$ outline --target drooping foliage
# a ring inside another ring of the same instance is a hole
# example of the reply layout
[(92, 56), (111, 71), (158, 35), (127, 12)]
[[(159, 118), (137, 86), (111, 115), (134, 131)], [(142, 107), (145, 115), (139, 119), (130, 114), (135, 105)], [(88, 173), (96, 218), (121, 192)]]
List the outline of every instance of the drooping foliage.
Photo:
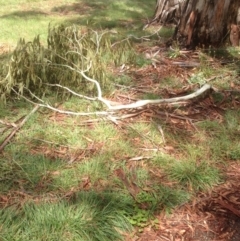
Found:
[[(21, 94), (34, 93), (35, 95), (42, 96), (48, 94), (51, 89), (48, 84), (59, 84), (63, 86), (74, 88), (74, 90), (84, 92), (90, 94), (94, 91), (94, 85), (85, 80), (82, 76), (79, 71), (85, 71), (86, 75), (98, 81), (103, 89), (109, 85), (110, 78), (107, 73), (111, 67), (133, 61), (135, 55), (133, 50), (129, 41), (119, 41), (117, 45), (112, 45), (116, 38), (113, 32), (98, 32), (88, 29), (83, 30), (75, 26), (65, 27), (62, 25), (55, 27), (49, 27), (47, 42), (47, 48), (42, 44), (39, 36), (35, 37), (33, 41), (27, 43), (24, 39), (20, 39), (5, 68), (6, 75), (0, 82), (0, 93), (2, 101), (6, 101), (7, 97), (14, 92)], [(66, 94), (62, 89), (54, 93), (61, 96)]]

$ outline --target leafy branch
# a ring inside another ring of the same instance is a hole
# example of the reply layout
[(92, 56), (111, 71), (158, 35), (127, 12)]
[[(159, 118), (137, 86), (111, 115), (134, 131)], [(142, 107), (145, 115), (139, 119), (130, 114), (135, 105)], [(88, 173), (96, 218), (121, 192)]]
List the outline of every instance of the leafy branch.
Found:
[[(128, 41), (122, 41), (117, 44), (112, 44), (112, 36), (107, 32), (99, 33), (93, 30), (81, 31), (74, 26), (66, 28), (61, 26), (57, 28), (49, 28), (48, 45), (47, 49), (40, 45), (39, 37), (35, 38), (33, 42), (25, 43), (25, 40), (20, 40), (19, 44), (12, 56), (9, 66), (9, 71), (6, 77), (0, 84), (0, 90), (4, 99), (6, 93), (14, 93), (31, 103), (61, 113), (80, 116), (91, 115), (107, 116), (112, 121), (123, 118), (118, 112), (122, 110), (137, 109), (141, 110), (150, 105), (185, 105), (190, 101), (197, 98), (211, 90), (211, 86), (207, 83), (194, 93), (185, 96), (167, 99), (143, 100), (139, 100), (129, 104), (113, 102), (103, 97), (103, 91), (106, 85), (111, 84), (106, 75), (108, 66), (113, 60), (117, 65), (129, 63), (134, 54)], [(54, 107), (43, 100), (42, 96), (55, 93), (65, 95), (74, 95), (89, 101), (98, 101), (105, 106), (104, 111), (88, 112), (74, 112), (70, 110), (62, 110)], [(58, 91), (50, 91), (58, 87)]]

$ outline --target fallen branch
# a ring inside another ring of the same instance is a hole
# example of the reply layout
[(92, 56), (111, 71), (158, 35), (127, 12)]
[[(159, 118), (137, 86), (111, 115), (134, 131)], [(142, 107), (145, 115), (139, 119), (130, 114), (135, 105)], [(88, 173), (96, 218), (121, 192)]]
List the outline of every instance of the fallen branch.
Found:
[(113, 110), (132, 109), (142, 107), (148, 105), (167, 104), (184, 104), (184, 102), (197, 98), (207, 92), (211, 90), (211, 86), (208, 84), (206, 84), (203, 86), (195, 92), (191, 94), (185, 96), (172, 98), (166, 99), (147, 100), (140, 100), (136, 102), (129, 104), (114, 106), (110, 106), (109, 110)]
[[(103, 97), (102, 89), (100, 83), (95, 79), (89, 77), (86, 73), (92, 68), (92, 63), (90, 59), (86, 69), (82, 70), (75, 64), (71, 62), (71, 66), (67, 64), (56, 64), (49, 62), (50, 65), (68, 69), (83, 77), (87, 82), (94, 84), (96, 91), (95, 96), (90, 97), (85, 95), (79, 94), (67, 87), (59, 84), (46, 84), (52, 86), (63, 89), (67, 91), (73, 95), (86, 99), (90, 101), (99, 101), (106, 109), (102, 111), (90, 112), (75, 112), (66, 110), (62, 110), (54, 107), (45, 102), (33, 93), (28, 89), (27, 90), (35, 101), (29, 99), (24, 95), (19, 93), (12, 87), (12, 91), (29, 102), (40, 107), (44, 107), (59, 113), (80, 116), (86, 116), (95, 115), (103, 117), (107, 117), (107, 119), (117, 124), (117, 119), (118, 121), (120, 115), (116, 116), (116, 112), (123, 110), (132, 109), (138, 109), (143, 110), (145, 106), (149, 107), (149, 105), (165, 105), (172, 106), (176, 105), (179, 106), (183, 106), (191, 100), (195, 99), (206, 93), (212, 89), (210, 85), (206, 84), (199, 89), (193, 93), (185, 96), (166, 99), (146, 100), (141, 100), (126, 104), (119, 103), (115, 103)], [(64, 57), (57, 55), (60, 58), (67, 61)], [(74, 52), (82, 57), (78, 51)], [(159, 52), (157, 51), (154, 56)], [(99, 40), (97, 43), (99, 44)]]
[[(118, 111), (126, 109), (135, 109), (143, 107), (149, 105), (183, 105), (187, 104), (187, 101), (199, 98), (200, 96), (205, 95), (212, 89), (211, 85), (207, 84), (204, 85), (199, 89), (193, 93), (185, 96), (171, 98), (167, 99), (145, 100), (141, 100), (128, 104), (126, 104), (112, 105), (112, 101), (110, 101), (102, 97), (102, 94), (101, 89), (99, 83), (95, 80), (93, 80), (84, 74), (84, 77), (87, 77), (87, 81), (91, 79), (91, 82), (97, 83), (98, 91), (98, 96), (96, 99), (104, 104), (108, 107), (107, 111), (93, 112), (86, 112), (86, 113), (67, 111), (61, 110), (52, 106), (48, 105), (50, 104), (36, 103), (34, 102), (25, 97), (26, 96), (20, 95), (20, 96), (30, 103), (39, 105), (40, 107), (44, 107), (50, 109), (59, 113), (81, 116), (94, 115), (100, 115), (105, 116), (103, 115), (109, 116), (115, 112)], [(14, 89), (12, 89), (15, 93), (19, 95)], [(39, 101), (39, 98), (34, 95), (34, 97), (38, 99)], [(62, 87), (59, 84), (58, 87)], [(71, 92), (73, 91), (69, 89)], [(43, 102), (42, 99), (41, 102)]]
[(8, 135), (0, 146), (0, 153), (2, 152), (4, 148), (16, 133), (27, 121), (33, 113), (34, 113), (38, 110), (39, 106), (40, 105), (36, 105), (33, 109), (20, 123), (20, 124), (15, 127), (14, 128), (12, 132)]
[[(208, 84), (203, 85), (202, 87), (195, 92), (191, 94), (182, 97), (178, 97), (167, 99), (147, 100), (141, 100), (134, 102), (130, 104), (114, 105), (114, 107), (110, 101), (102, 97), (102, 92), (101, 87), (98, 81), (87, 76), (85, 73), (86, 72), (92, 67), (91, 63), (90, 63), (87, 70), (81, 70), (81, 71), (75, 68), (68, 65), (59, 65), (61, 66), (69, 69), (73, 71), (75, 71), (83, 77), (88, 81), (94, 84), (97, 90), (97, 95), (96, 100), (97, 100), (103, 103), (108, 109), (108, 111), (113, 111), (127, 109), (133, 109), (141, 107), (148, 105), (165, 104), (178, 104), (183, 105), (186, 103), (180, 103), (182, 102), (190, 100), (196, 98), (209, 91), (213, 88)], [(60, 85), (57, 86), (60, 87)], [(66, 87), (61, 87), (64, 88)]]

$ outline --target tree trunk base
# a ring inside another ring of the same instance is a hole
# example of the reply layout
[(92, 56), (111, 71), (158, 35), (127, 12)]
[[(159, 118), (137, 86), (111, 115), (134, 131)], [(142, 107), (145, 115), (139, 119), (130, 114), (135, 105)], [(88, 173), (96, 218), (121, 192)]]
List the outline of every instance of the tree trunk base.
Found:
[(176, 1), (178, 0), (158, 0), (157, 3), (154, 17), (150, 24), (157, 23), (165, 24), (174, 22), (177, 23), (177, 28), (173, 37), (183, 46), (189, 48), (193, 48), (196, 46), (219, 46), (229, 41), (234, 47), (239, 45), (240, 32), (236, 25), (240, 25), (240, 0), (207, 0), (209, 1), (201, 0), (198, 1), (194, 0)]

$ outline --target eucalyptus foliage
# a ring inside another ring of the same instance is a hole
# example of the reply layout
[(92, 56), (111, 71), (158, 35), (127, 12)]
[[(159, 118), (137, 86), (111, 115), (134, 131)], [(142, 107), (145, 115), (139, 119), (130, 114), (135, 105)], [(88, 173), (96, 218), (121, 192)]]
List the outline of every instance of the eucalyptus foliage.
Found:
[[(13, 52), (9, 61), (5, 67), (7, 71), (6, 77), (0, 81), (0, 89), (1, 99), (5, 101), (7, 97), (15, 91), (22, 95), (33, 93), (38, 96), (42, 97), (51, 91), (49, 84), (59, 84), (63, 86), (70, 87), (76, 91), (92, 94), (94, 91), (94, 85), (85, 80), (78, 71), (85, 71), (88, 76), (97, 80), (103, 89), (106, 89), (109, 84), (110, 79), (108, 75), (110, 67), (131, 62), (136, 57), (129, 41), (121, 41), (113, 45), (113, 41), (117, 38), (110, 32), (97, 32), (89, 29), (84, 30), (75, 26), (67, 27), (62, 26), (50, 27), (49, 25), (47, 43), (47, 48), (42, 44), (39, 36), (35, 37), (33, 41), (27, 43), (24, 39), (20, 39), (15, 50)], [(58, 95), (63, 96), (67, 93), (62, 90), (54, 92)]]

